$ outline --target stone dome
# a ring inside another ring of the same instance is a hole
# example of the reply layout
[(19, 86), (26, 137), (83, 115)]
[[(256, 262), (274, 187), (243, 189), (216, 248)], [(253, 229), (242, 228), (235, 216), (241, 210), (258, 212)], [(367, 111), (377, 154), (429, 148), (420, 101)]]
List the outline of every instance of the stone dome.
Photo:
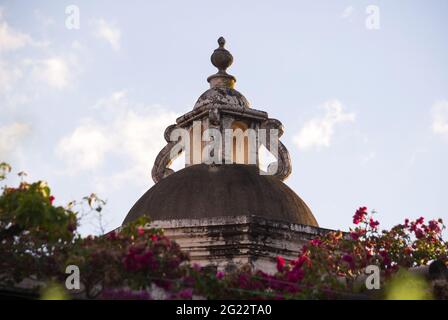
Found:
[(213, 87), (204, 92), (198, 99), (194, 106), (194, 110), (205, 105), (224, 105), (229, 106), (249, 108), (250, 104), (246, 98), (238, 91), (232, 88), (226, 87)]
[(214, 165), (198, 164), (187, 167), (168, 176), (157, 183), (146, 192), (134, 205), (124, 220), (123, 224), (128, 223), (143, 215), (147, 215), (153, 220), (224, 217), (251, 215), (293, 223), (315, 226), (318, 224), (311, 211), (301, 198), (285, 184), (276, 177), (268, 175), (260, 175), (259, 170), (255, 165), (229, 164), (223, 165)]

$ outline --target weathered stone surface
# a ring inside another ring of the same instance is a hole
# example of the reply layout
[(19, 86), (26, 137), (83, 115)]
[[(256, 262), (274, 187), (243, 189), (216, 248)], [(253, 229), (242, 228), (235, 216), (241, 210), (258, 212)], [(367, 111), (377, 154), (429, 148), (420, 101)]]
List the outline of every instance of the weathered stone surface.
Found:
[(175, 219), (154, 221), (150, 226), (163, 228), (167, 236), (177, 242), (184, 251), (189, 252), (192, 261), (202, 265), (213, 265), (222, 270), (246, 264), (250, 265), (255, 269), (267, 272), (275, 272), (276, 257), (280, 255), (287, 259), (295, 259), (304, 243), (319, 235), (325, 234), (329, 230), (311, 226), (284, 222), (250, 215), (236, 216), (193, 219)]
[(203, 106), (208, 105), (226, 106), (230, 106), (246, 108), (250, 107), (248, 100), (239, 92), (235, 89), (223, 87), (215, 87), (217, 88), (212, 88), (206, 91), (200, 96), (195, 104), (194, 109), (197, 109)]

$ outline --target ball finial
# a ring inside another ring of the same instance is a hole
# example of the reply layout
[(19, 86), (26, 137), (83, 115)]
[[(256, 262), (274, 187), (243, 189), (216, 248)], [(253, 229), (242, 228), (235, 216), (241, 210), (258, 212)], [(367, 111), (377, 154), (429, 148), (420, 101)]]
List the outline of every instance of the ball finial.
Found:
[(208, 77), (208, 81), (212, 87), (219, 86), (229, 87), (233, 87), (236, 80), (232, 75), (227, 74), (226, 70), (233, 62), (233, 56), (228, 50), (224, 48), (226, 42), (223, 36), (218, 39), (219, 48), (215, 49), (211, 57), (211, 61), (214, 66), (218, 69), (217, 73)]
[(211, 57), (211, 61), (213, 65), (217, 68), (218, 68), (218, 73), (221, 73), (226, 74), (226, 69), (231, 65), (233, 61), (233, 57), (230, 52), (226, 49), (224, 47), (225, 43), (225, 39), (221, 36), (218, 40), (219, 48), (215, 49)]

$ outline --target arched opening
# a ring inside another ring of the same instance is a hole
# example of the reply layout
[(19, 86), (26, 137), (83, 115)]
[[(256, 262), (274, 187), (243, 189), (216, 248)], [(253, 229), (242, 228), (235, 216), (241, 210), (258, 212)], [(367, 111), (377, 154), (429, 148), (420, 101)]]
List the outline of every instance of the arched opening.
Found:
[(248, 164), (249, 160), (249, 143), (247, 131), (249, 126), (244, 122), (240, 121), (234, 121), (231, 126), (232, 132), (232, 163), (244, 164)]

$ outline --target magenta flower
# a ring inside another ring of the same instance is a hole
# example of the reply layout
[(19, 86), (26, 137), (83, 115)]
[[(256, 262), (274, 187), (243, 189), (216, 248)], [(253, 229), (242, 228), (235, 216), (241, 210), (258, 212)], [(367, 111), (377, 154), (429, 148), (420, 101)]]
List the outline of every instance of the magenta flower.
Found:
[(374, 220), (373, 218), (370, 218), (369, 225), (372, 229), (376, 229), (379, 224), (379, 222)]
[(283, 257), (279, 256), (277, 256), (277, 270), (280, 272), (284, 271), (283, 270), (285, 265), (285, 261)]
[(143, 236), (145, 232), (144, 228), (140, 226), (137, 228), (137, 232), (139, 236)]
[(310, 243), (312, 246), (319, 247), (322, 243), (323, 242), (319, 239), (318, 238), (311, 240)]
[(355, 213), (355, 215), (353, 217), (353, 223), (357, 225), (358, 224), (361, 222), (365, 221), (365, 217), (367, 214), (367, 207), (360, 207)]

